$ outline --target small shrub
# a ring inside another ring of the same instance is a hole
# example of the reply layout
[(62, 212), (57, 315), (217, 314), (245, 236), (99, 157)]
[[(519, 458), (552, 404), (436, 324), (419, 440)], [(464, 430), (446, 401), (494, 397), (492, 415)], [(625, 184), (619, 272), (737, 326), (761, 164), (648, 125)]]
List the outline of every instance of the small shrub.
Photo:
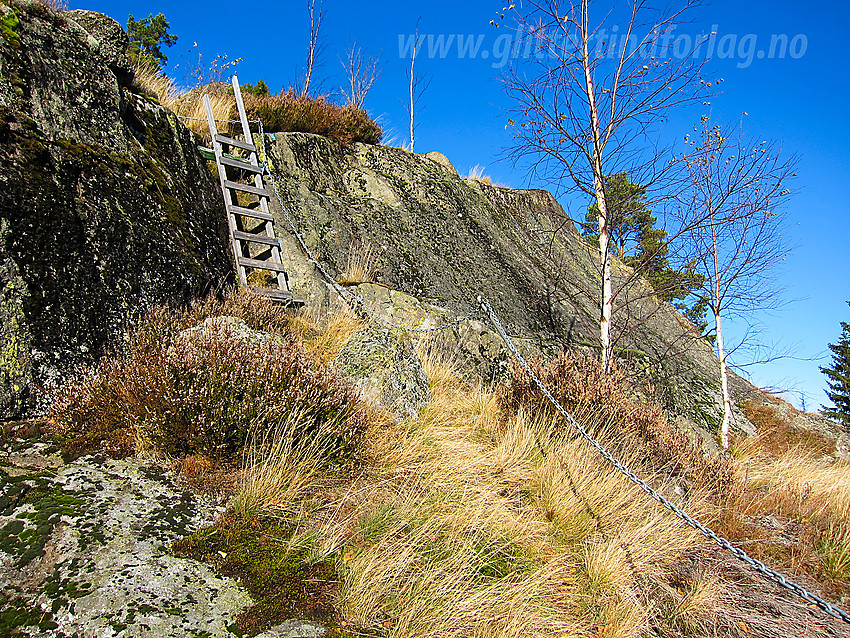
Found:
[(246, 83), (241, 86), (241, 90), (243, 94), (248, 94), (260, 97), (266, 96), (270, 96), (270, 92), (269, 88), (263, 79), (260, 79), (256, 84)]
[(153, 311), (132, 336), (126, 354), (104, 359), (90, 374), (60, 391), (51, 413), (57, 431), (66, 439), (65, 448), (71, 455), (100, 450), (115, 455), (127, 455), (135, 446), (163, 455), (179, 457), (198, 453), (219, 461), (237, 461), (250, 432), (270, 432), (291, 413), (298, 411), (306, 432), (331, 429), (337, 436), (335, 448), (341, 456), (349, 458), (362, 424), (354, 393), (335, 371), (320, 364), (279, 326), (269, 338), (259, 340), (242, 338), (225, 325), (181, 333), (182, 329), (212, 315), (238, 309), (252, 327), (272, 324), (264, 304), (238, 303), (242, 297), (232, 295), (221, 304), (210, 300), (190, 311), (176, 312), (160, 309)]
[(372, 120), (364, 110), (351, 105), (343, 107), (338, 106), (321, 98), (310, 98), (291, 90), (274, 96), (259, 96), (247, 94), (243, 96), (248, 118), (261, 120), (267, 131), (282, 132), (300, 132), (311, 133), (333, 138), (343, 143), (360, 142), (371, 144), (378, 144), (382, 137), (382, 131), (378, 124)]
[[(697, 448), (688, 441), (686, 437), (672, 426), (658, 405), (632, 392), (622, 374), (616, 369), (609, 373), (604, 371), (598, 361), (578, 352), (562, 352), (547, 366), (535, 361), (530, 364), (535, 373), (563, 407), (591, 432), (607, 432), (622, 451), (634, 447), (640, 451), (639, 458), (651, 472), (660, 471), (682, 475), (720, 492), (732, 481), (732, 467), (722, 459), (706, 460)], [(522, 367), (515, 362), (511, 377), (499, 390), (500, 402), (511, 414), (522, 408), (556, 418), (557, 412)]]

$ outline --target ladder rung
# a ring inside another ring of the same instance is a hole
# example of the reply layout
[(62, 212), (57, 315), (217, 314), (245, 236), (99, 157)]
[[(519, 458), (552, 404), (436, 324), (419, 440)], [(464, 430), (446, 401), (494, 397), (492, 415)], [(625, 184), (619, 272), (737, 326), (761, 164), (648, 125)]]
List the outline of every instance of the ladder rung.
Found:
[(240, 240), (263, 244), (274, 246), (278, 246), (280, 241), (277, 237), (269, 237), (265, 235), (261, 235), (235, 230), (233, 233), (233, 237)]
[(262, 288), (251, 286), (249, 288), (251, 292), (264, 296), (265, 296), (277, 301), (292, 301), (299, 304), (299, 300), (294, 300), (291, 292), (270, 288)]
[(273, 215), (258, 209), (250, 209), (231, 204), (227, 206), (228, 213), (235, 214), (266, 221), (274, 221)]
[(225, 180), (223, 185), (227, 188), (252, 194), (262, 197), (269, 197), (268, 193), (265, 189), (236, 182)]
[(224, 165), (229, 166), (256, 173), (263, 173), (264, 169), (246, 161), (236, 160), (221, 156), (220, 163)]
[(271, 262), (264, 261), (246, 258), (244, 257), (239, 257), (238, 262), (240, 266), (277, 272), (285, 272), (285, 269), (284, 265)]
[(245, 142), (238, 140), (225, 136), (216, 133), (215, 137), (215, 141), (220, 143), (229, 145), (244, 149), (249, 151), (256, 152), (255, 146), (251, 143)]

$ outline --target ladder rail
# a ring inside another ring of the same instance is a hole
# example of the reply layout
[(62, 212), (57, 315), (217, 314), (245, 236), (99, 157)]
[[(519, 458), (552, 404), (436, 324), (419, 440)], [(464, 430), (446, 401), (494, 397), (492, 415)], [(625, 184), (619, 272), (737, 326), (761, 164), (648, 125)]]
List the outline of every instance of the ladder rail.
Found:
[[(219, 133), (209, 96), (205, 94), (203, 100), (212, 143), (212, 156), (217, 166), (222, 194), (224, 198), (232, 249), (240, 285), (261, 293), (275, 300), (298, 305), (304, 302), (293, 298), (283, 262), (280, 239), (276, 235), (273, 216), (270, 207), (270, 196), (262, 179), (266, 168), (260, 165), (258, 151), (252, 136), (238, 80), (234, 74), (231, 81), (244, 140)], [(277, 288), (255, 288), (248, 284), (248, 270), (262, 270), (268, 272), (276, 282)], [(247, 207), (240, 206), (240, 193), (245, 193), (259, 200)], [(233, 180), (228, 178), (227, 167), (241, 171)], [(247, 226), (244, 218), (258, 220), (259, 224)], [(261, 252), (256, 253), (252, 246), (265, 246)], [(243, 182), (249, 177), (254, 179), (248, 183)], [(266, 254), (266, 258), (254, 258), (259, 257)]]
[(230, 191), (225, 184), (226, 176), (221, 160), (222, 154), (222, 145), (218, 142), (216, 123), (209, 97), (206, 93), (203, 97), (205, 110), (211, 135), (215, 160), (217, 165), (222, 193), (224, 199), (234, 260), (241, 286), (248, 286), (246, 268), (238, 262), (242, 256), (242, 245), (235, 235), (237, 230), (235, 216), (226, 209), (231, 202)]
[[(236, 101), (239, 117), (245, 140), (248, 144), (253, 142), (253, 140), (237, 76), (234, 74), (231, 80)], [(280, 246), (276, 245), (271, 248), (272, 262), (283, 265)], [(276, 277), (279, 289), (284, 290), (288, 289), (285, 272), (279, 271)], [(268, 221), (264, 224), (267, 237), (272, 238), (276, 237), (273, 222)], [(260, 211), (271, 214), (267, 197), (260, 197)], [(256, 188), (265, 189), (261, 172), (253, 175)], [(249, 151), (250, 163), (258, 167), (259, 163), (255, 145), (254, 151)]]

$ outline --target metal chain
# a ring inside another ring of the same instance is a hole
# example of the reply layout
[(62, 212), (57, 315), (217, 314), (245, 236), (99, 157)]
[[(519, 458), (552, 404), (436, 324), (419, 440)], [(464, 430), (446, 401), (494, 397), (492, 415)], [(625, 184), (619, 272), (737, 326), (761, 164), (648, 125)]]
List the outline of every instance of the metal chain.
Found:
[(338, 294), (352, 306), (360, 308), (380, 322), (390, 327), (419, 334), (444, 331), (476, 316), (481, 311), (481, 307), (476, 307), (469, 313), (446, 324), (430, 328), (413, 328), (397, 324), (383, 317), (367, 305), (364, 298), (359, 294), (355, 295), (339, 284), (327, 271), (307, 246), (290, 215), (278, 190), (274, 175), (271, 170), (265, 145), (265, 136), (262, 122), (259, 122), (259, 129), (262, 157), (261, 165), (267, 173), (280, 208), (285, 218), (301, 248), (310, 260), (326, 280), (331, 284)]
[(584, 429), (555, 398), (537, 376), (515, 346), (489, 303), (483, 296), (478, 296), (478, 302), (493, 324), (512, 353), (537, 386), (559, 413), (578, 431), (580, 435), (617, 469), (627, 477), (645, 493), (669, 510), (691, 527), (699, 531), (706, 537), (728, 551), (763, 575), (834, 617), (850, 624), (850, 614), (805, 589), (800, 585), (788, 579), (780, 573), (768, 567), (758, 560), (751, 557), (744, 551), (693, 518), (651, 487), (626, 467)]

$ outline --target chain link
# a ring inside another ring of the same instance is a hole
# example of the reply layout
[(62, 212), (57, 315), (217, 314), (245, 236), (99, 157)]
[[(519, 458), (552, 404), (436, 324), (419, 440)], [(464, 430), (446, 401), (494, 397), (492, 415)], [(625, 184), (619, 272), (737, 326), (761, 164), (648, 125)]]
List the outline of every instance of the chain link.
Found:
[(535, 384), (557, 410), (579, 433), (582, 437), (616, 468), (627, 477), (646, 494), (672, 512), (683, 521), (763, 575), (834, 617), (850, 624), (850, 614), (810, 592), (800, 585), (788, 579), (780, 573), (768, 567), (760, 561), (749, 556), (746, 552), (690, 516), (651, 487), (626, 467), (584, 429), (555, 398), (533, 371), (511, 340), (490, 304), (483, 296), (478, 296), (478, 302), (493, 324), (508, 347)]

